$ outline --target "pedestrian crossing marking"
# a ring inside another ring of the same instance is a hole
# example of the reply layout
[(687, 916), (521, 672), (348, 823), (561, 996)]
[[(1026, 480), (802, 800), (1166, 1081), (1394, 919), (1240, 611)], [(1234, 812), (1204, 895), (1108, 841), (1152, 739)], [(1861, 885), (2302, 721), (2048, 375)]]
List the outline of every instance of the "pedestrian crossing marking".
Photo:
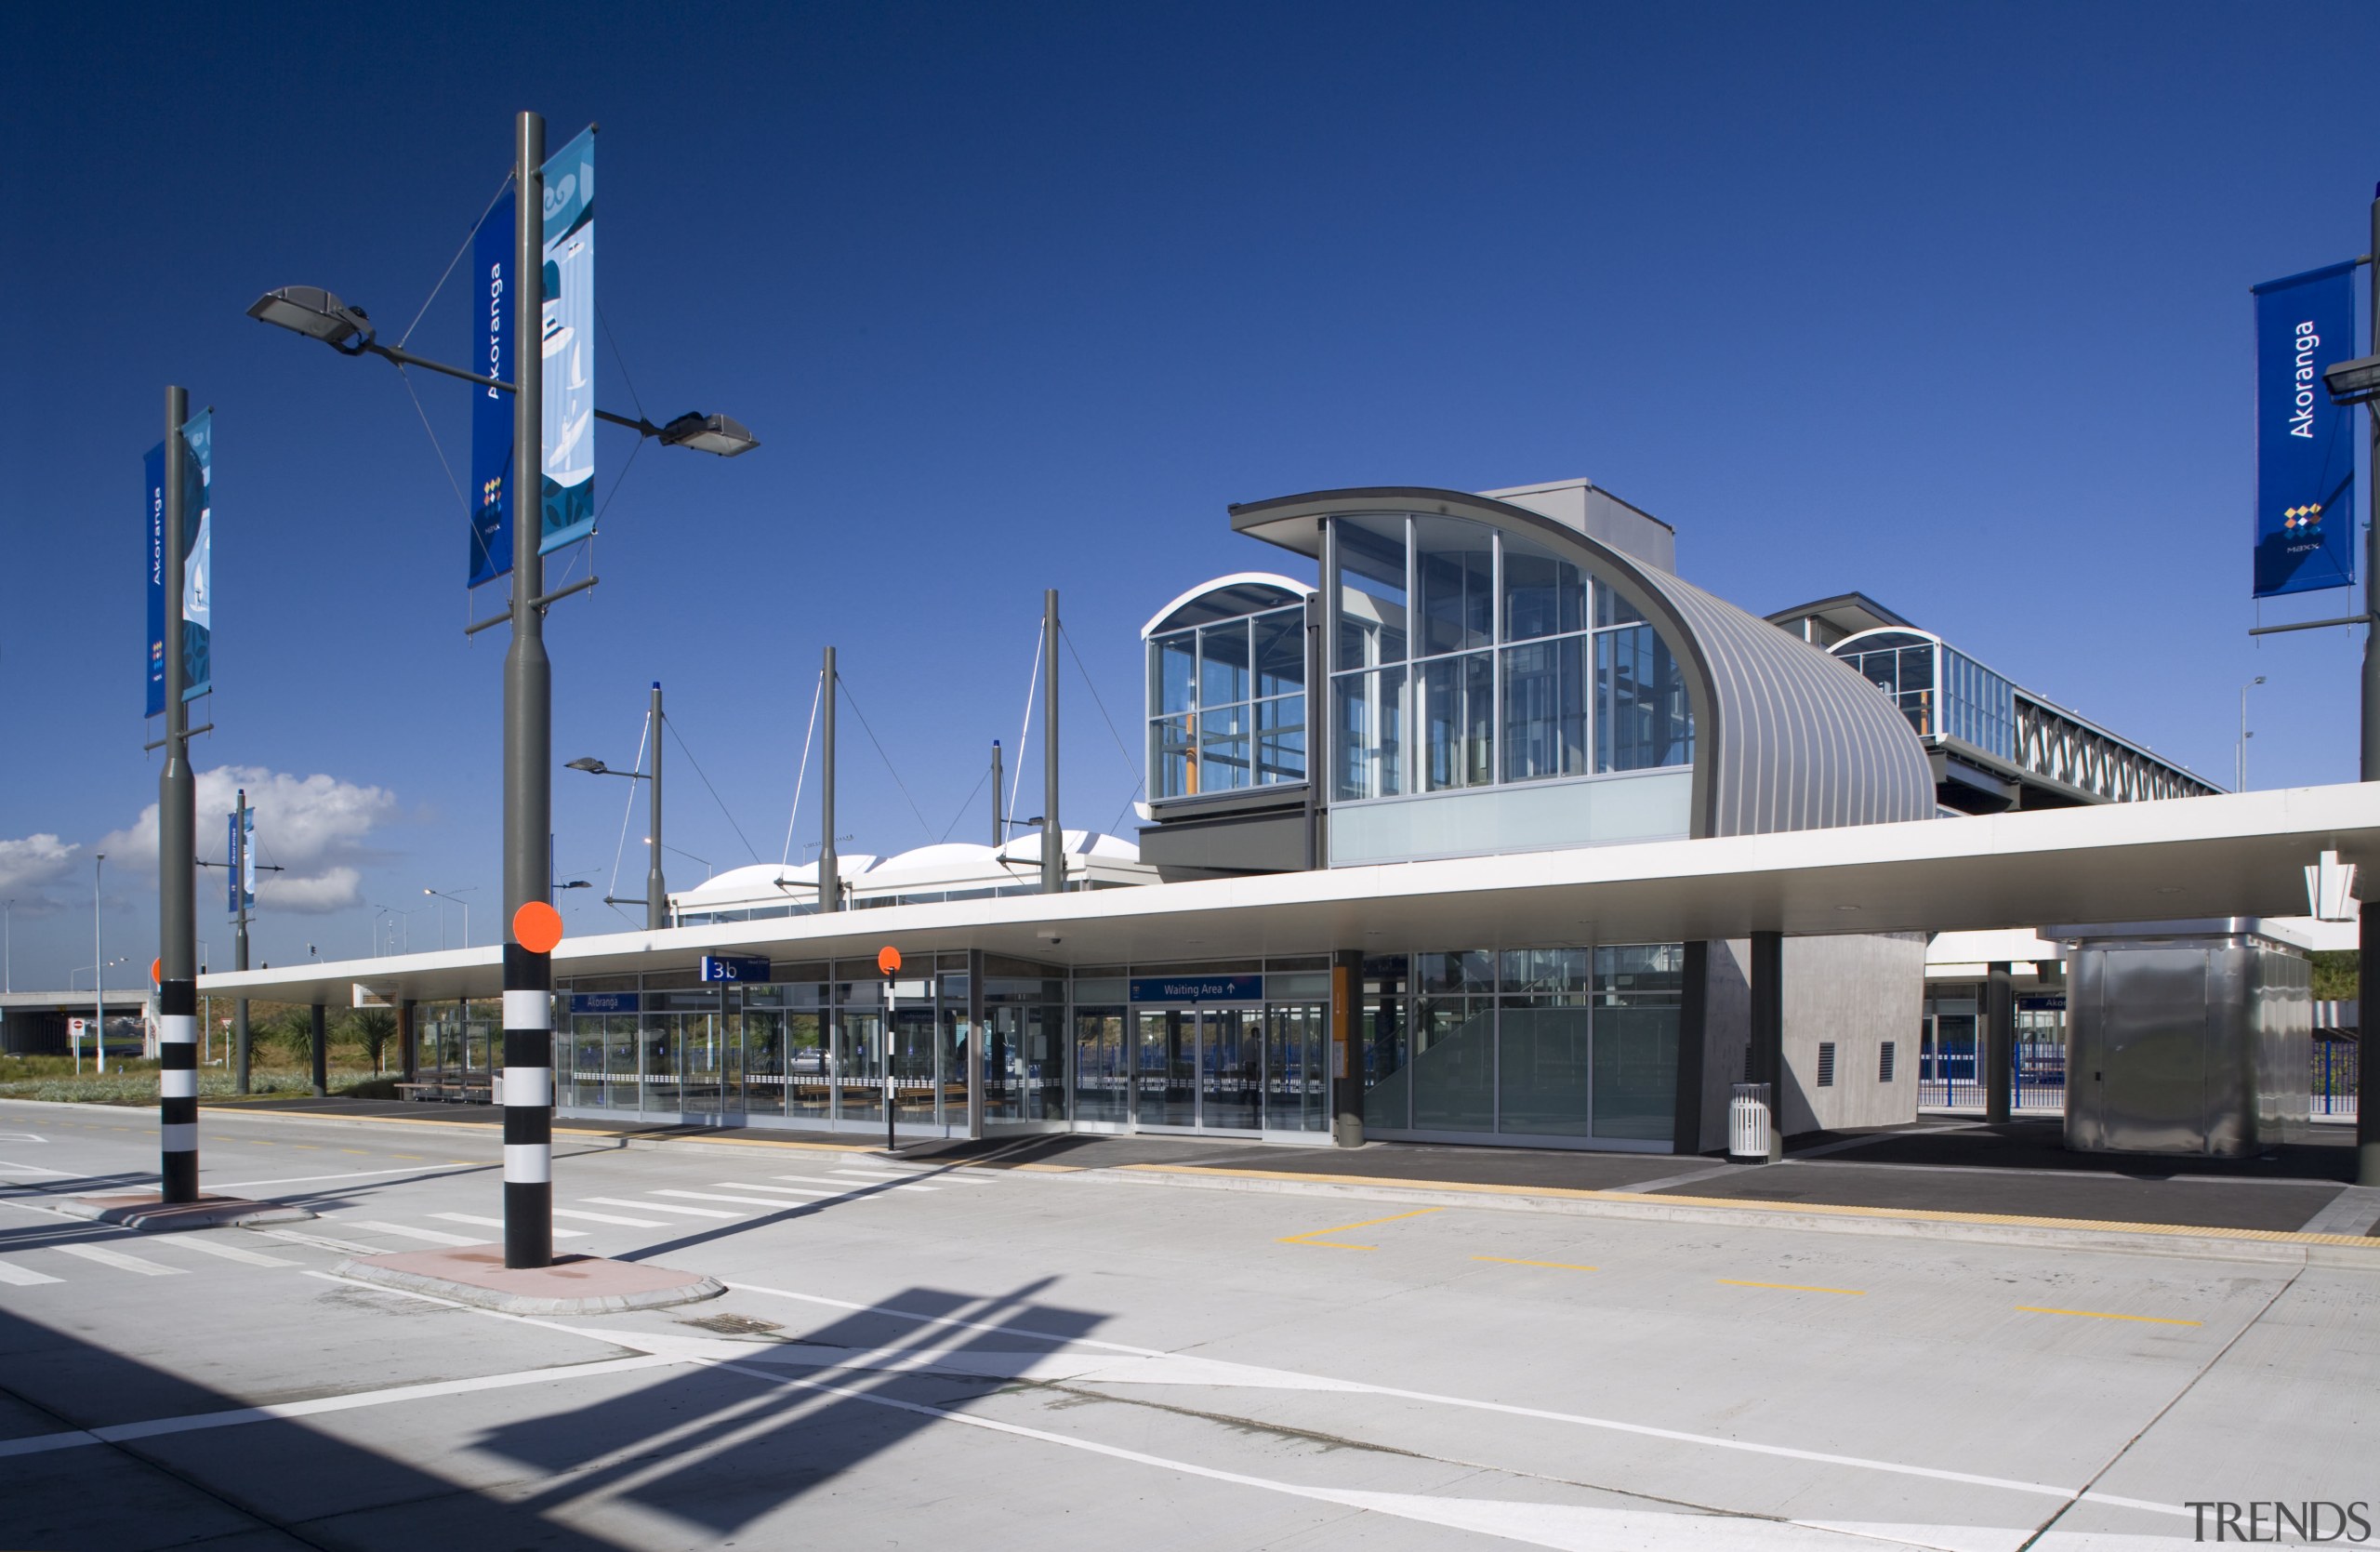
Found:
[[(506, 1227), (504, 1219), (456, 1213), (436, 1213), (429, 1215), (442, 1220), (497, 1228)], [(553, 1227), (549, 1230), (555, 1239), (570, 1239), (586, 1237), (588, 1231)], [(481, 1243), (486, 1241), (480, 1240), (456, 1240), (459, 1243)]]
[(60, 1252), (121, 1269), (147, 1276), (183, 1275), (184, 1268), (165, 1266), (100, 1246), (83, 1244), (62, 1244), (52, 1247)]
[(456, 1235), (436, 1230), (413, 1227), (380, 1221), (349, 1220), (361, 1229), (445, 1245), (467, 1245), (485, 1242), (484, 1239)]
[(0, 1261), (0, 1284), (29, 1286), (61, 1282), (60, 1279), (5, 1261)]
[(231, 1245), (220, 1243), (192, 1235), (181, 1235), (165, 1242), (179, 1249), (191, 1250), (247, 1265), (270, 1267), (287, 1267), (297, 1266), (296, 1262)]
[(844, 1192), (857, 1191), (872, 1186), (884, 1186), (896, 1190), (932, 1191), (932, 1187), (902, 1184), (892, 1177), (864, 1177), (856, 1181), (831, 1180), (821, 1177), (797, 1176), (776, 1176), (786, 1181), (801, 1181), (832, 1187)]
[(580, 1199), (592, 1204), (631, 1208), (714, 1219), (735, 1219), (746, 1214), (718, 1210), (610, 1198)]
[(551, 1209), (554, 1217), (602, 1223), (614, 1226), (650, 1228), (668, 1227), (672, 1226), (654, 1220), (635, 1218), (605, 1214), (560, 1209)]
[(777, 1200), (743, 1196), (725, 1195), (717, 1193), (670, 1189), (654, 1189), (653, 1195), (694, 1200), (726, 1202), (773, 1208), (780, 1208), (798, 1204)]

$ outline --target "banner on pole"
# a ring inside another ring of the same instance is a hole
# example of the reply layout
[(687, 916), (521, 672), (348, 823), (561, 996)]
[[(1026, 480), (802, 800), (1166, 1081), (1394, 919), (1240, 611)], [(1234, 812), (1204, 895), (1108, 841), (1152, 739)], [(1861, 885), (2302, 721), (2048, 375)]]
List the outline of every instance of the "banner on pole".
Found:
[[(511, 496), (514, 419), (512, 397), (502, 390), (482, 385), (474, 391), (471, 424), (472, 505), (467, 588), (475, 588), (509, 572), (512, 564)], [(515, 192), (508, 190), (484, 218), (474, 238), (474, 336), (469, 359), (473, 371), (512, 382), (512, 275), (517, 204)]]
[(211, 409), (199, 412), (180, 431), (187, 448), (183, 463), (184, 563), (182, 593), (184, 700), (192, 700), (211, 692)]
[(592, 535), (594, 524), (594, 378), (596, 322), (592, 286), (594, 261), (593, 198), (595, 130), (589, 126), (544, 165), (541, 350), (543, 391), (540, 555)]
[(146, 559), (146, 611), (147, 644), (145, 716), (156, 716), (164, 713), (165, 676), (165, 445), (162, 442), (146, 454), (144, 463)]
[(2324, 367), (2353, 356), (2353, 261), (2348, 261), (2255, 286), (2257, 465), (2254, 595), (2257, 598), (2348, 586), (2354, 582), (2357, 532), (2352, 496), (2355, 457), (2352, 411), (2333, 405), (2320, 377)]
[(255, 810), (245, 810), (245, 834), (243, 830), (243, 811), (237, 810), (227, 816), (229, 837), (227, 851), (228, 895), (228, 913), (235, 917), (255, 908), (256, 866), (254, 845)]

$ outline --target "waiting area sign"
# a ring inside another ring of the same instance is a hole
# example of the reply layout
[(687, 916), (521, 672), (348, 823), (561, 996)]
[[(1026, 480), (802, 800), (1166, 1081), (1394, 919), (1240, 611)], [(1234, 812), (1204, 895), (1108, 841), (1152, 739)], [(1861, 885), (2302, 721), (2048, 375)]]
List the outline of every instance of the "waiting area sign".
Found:
[(1130, 999), (1132, 1003), (1185, 1004), (1256, 1003), (1264, 1001), (1264, 977), (1260, 974), (1138, 977), (1130, 980)]

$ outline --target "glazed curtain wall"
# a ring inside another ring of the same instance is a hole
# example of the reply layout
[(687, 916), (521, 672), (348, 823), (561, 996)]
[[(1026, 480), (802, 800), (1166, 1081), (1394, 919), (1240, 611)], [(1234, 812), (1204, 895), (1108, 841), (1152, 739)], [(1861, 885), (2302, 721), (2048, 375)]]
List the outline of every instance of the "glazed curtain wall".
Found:
[(1445, 951), (1367, 958), (1358, 1023), (1362, 1042), (1366, 1132), (1495, 1134), (1660, 1143), (1672, 1140), (1683, 949), (1675, 944), (1581, 948)]
[(1691, 764), (1694, 732), (1685, 675), (1668, 645), (1625, 598), (1549, 547), (1466, 519), (1382, 514), (1331, 518), (1339, 565), (1324, 586), (1337, 589), (1339, 626), (1331, 650), (1332, 797), (1341, 802)]

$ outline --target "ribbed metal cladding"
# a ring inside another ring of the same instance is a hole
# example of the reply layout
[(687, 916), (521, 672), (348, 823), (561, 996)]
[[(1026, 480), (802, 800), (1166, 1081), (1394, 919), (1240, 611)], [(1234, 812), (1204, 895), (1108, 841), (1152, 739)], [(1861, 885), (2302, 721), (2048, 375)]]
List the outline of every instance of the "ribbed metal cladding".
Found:
[(1726, 836), (1924, 819), (1935, 815), (1935, 785), (1924, 749), (1898, 709), (1848, 665), (1673, 575), (1636, 565), (1635, 578), (1662, 596), (1682, 618), (1709, 670), (1709, 714), (1697, 727), (1698, 759), (1709, 763), (1707, 835)]
[(503, 947), (504, 1095), (503, 1107), (505, 1262), (508, 1268), (536, 1268), (552, 1264), (551, 1148), (552, 1056), (550, 958), (509, 941)]
[(166, 979), (159, 987), (159, 1042), (161, 1198), (165, 1202), (193, 1202), (198, 1197), (198, 1155), (196, 1110), (197, 1002), (194, 979)]

